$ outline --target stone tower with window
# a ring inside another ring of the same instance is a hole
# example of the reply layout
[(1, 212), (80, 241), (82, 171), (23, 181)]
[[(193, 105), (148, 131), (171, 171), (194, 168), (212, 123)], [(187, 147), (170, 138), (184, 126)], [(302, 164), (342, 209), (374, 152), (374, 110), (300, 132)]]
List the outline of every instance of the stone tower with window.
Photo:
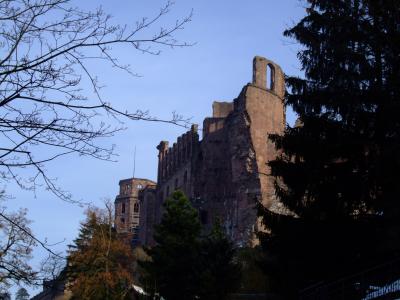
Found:
[(115, 225), (117, 232), (129, 242), (135, 244), (139, 239), (139, 229), (141, 205), (142, 192), (150, 188), (155, 187), (156, 183), (148, 179), (132, 178), (122, 180), (119, 183), (119, 195), (117, 195), (115, 202)]

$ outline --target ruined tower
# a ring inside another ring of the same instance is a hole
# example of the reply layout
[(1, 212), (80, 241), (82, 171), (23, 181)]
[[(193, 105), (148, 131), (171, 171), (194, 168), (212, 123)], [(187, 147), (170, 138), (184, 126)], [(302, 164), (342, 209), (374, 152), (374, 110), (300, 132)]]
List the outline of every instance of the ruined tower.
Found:
[(157, 194), (161, 204), (177, 187), (185, 192), (199, 211), (200, 218), (205, 228), (210, 229), (217, 218), (221, 220), (231, 238), (239, 244), (243, 244), (253, 240), (253, 234), (257, 226), (256, 207), (257, 201), (261, 201), (266, 207), (272, 207), (276, 204), (273, 181), (267, 163), (276, 156), (276, 149), (268, 137), (271, 133), (282, 133), (285, 125), (285, 113), (283, 99), (285, 90), (283, 73), (280, 67), (272, 61), (256, 56), (253, 61), (253, 81), (245, 86), (238, 97), (232, 102), (213, 102), (213, 117), (206, 118), (203, 123), (202, 140), (198, 139), (197, 126), (193, 126), (190, 131), (178, 138), (177, 142), (172, 147), (168, 147), (168, 142), (164, 141), (158, 146), (159, 154), (159, 163), (157, 189)]
[[(199, 138), (197, 125), (193, 125), (189, 131), (179, 137), (171, 147), (167, 141), (161, 141), (158, 146), (158, 167), (156, 187), (142, 196), (139, 231), (140, 243), (148, 245), (152, 245), (153, 226), (161, 220), (162, 204), (171, 193), (177, 189), (184, 191), (198, 211), (204, 230), (209, 230), (217, 219), (221, 221), (231, 239), (239, 245), (250, 245), (255, 243), (254, 233), (258, 226), (256, 208), (257, 201), (273, 210), (279, 209), (279, 202), (275, 199), (274, 180), (270, 173), (268, 162), (277, 156), (275, 148), (268, 135), (275, 133), (283, 133), (285, 125), (285, 112), (283, 100), (285, 91), (284, 76), (280, 67), (268, 59), (256, 56), (253, 61), (253, 81), (244, 86), (238, 97), (231, 102), (214, 102), (212, 106), (213, 112), (212, 117), (204, 118), (201, 141)], [(147, 194), (152, 195), (147, 202), (145, 199)]]

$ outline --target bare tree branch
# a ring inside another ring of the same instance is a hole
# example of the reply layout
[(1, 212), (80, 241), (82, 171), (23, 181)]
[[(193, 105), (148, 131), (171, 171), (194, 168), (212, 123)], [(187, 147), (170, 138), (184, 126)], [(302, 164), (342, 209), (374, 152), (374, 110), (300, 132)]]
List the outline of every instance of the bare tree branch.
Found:
[(29, 265), (28, 262), (31, 257), (32, 248), (36, 245), (36, 238), (35, 240), (28, 226), (30, 222), (26, 217), (26, 210), (20, 210), (16, 213), (6, 213), (5, 207), (1, 207), (0, 210), (0, 287), (7, 287), (12, 282), (18, 283), (22, 282), (28, 284), (30, 284), (35, 281), (36, 274)]
[[(147, 111), (137, 110), (132, 112), (113, 106), (111, 100), (103, 99), (100, 91), (102, 87), (87, 61), (95, 59), (136, 77), (129, 64), (120, 62), (114, 53), (116, 47), (131, 47), (133, 50), (157, 56), (164, 47), (186, 47), (192, 44), (176, 40), (174, 35), (191, 21), (192, 13), (168, 26), (159, 24), (169, 12), (173, 3), (168, 1), (153, 18), (143, 18), (133, 24), (124, 25), (114, 24), (112, 18), (100, 8), (94, 11), (84, 11), (71, 5), (70, 0), (2, 0), (0, 4), (0, 178), (5, 182), (13, 180), (22, 188), (34, 190), (43, 184), (54, 194), (66, 201), (72, 201), (70, 195), (55, 185), (53, 179), (47, 176), (46, 163), (65, 155), (74, 153), (103, 160), (113, 160), (115, 155), (113, 146), (107, 147), (101, 146), (96, 142), (102, 138), (109, 137), (125, 128), (124, 122), (130, 120), (139, 120), (164, 123), (187, 127), (191, 121), (173, 112), (172, 119), (167, 120), (154, 117)], [(83, 83), (87, 79), (92, 86), (95, 95), (93, 99), (84, 96)], [(32, 176), (24, 178), (19, 171), (20, 168), (30, 169)]]

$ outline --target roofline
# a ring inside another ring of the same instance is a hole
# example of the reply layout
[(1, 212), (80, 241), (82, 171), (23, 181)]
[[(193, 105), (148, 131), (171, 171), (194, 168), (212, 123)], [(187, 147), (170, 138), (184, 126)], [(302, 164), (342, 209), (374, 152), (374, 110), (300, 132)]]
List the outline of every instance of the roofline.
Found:
[(122, 179), (118, 182), (121, 183), (126, 181), (130, 181), (139, 180), (148, 181), (149, 183), (156, 184), (156, 182), (153, 182), (155, 181), (149, 179), (143, 178), (131, 177), (133, 178)]

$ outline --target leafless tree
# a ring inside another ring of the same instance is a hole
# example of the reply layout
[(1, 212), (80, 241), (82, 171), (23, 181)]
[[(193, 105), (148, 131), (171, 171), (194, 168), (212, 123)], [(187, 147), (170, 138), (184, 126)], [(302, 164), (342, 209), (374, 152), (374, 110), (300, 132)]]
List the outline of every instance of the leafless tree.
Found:
[(20, 283), (31, 284), (35, 282), (37, 273), (33, 271), (28, 262), (31, 257), (31, 254), (36, 242), (31, 233), (29, 226), (30, 222), (26, 217), (26, 210), (20, 209), (19, 211), (10, 213), (6, 211), (6, 209), (3, 205), (0, 209), (0, 288), (4, 288), (13, 283), (20, 284)]
[(41, 266), (39, 270), (38, 269), (39, 276), (36, 277), (42, 281), (53, 281), (57, 279), (66, 267), (66, 259), (61, 252), (57, 253), (51, 253), (49, 252), (47, 257), (41, 261)]
[[(182, 125), (185, 121), (181, 116), (174, 114), (170, 120), (160, 120), (141, 110), (130, 112), (114, 107), (110, 101), (103, 99), (99, 91), (101, 87), (95, 74), (90, 71), (89, 62), (95, 60), (115, 67), (135, 76), (129, 65), (120, 62), (115, 55), (115, 47), (127, 46), (138, 52), (157, 55), (162, 47), (184, 47), (190, 45), (174, 39), (174, 34), (190, 21), (191, 14), (175, 22), (171, 26), (163, 27), (159, 24), (172, 6), (170, 1), (152, 18), (143, 18), (130, 26), (114, 24), (112, 18), (100, 8), (95, 11), (89, 12), (73, 7), (70, 0), (0, 0), (0, 174), (2, 181), (14, 180), (22, 189), (34, 189), (39, 184), (44, 184), (53, 193), (64, 200), (71, 201), (71, 196), (56, 185), (46, 172), (45, 167), (46, 163), (65, 155), (73, 153), (105, 160), (112, 159), (113, 147), (103, 147), (97, 142), (99, 138), (108, 137), (122, 129), (124, 119), (168, 122)], [(84, 80), (89, 80), (94, 90), (94, 98), (85, 97), (82, 89)]]

